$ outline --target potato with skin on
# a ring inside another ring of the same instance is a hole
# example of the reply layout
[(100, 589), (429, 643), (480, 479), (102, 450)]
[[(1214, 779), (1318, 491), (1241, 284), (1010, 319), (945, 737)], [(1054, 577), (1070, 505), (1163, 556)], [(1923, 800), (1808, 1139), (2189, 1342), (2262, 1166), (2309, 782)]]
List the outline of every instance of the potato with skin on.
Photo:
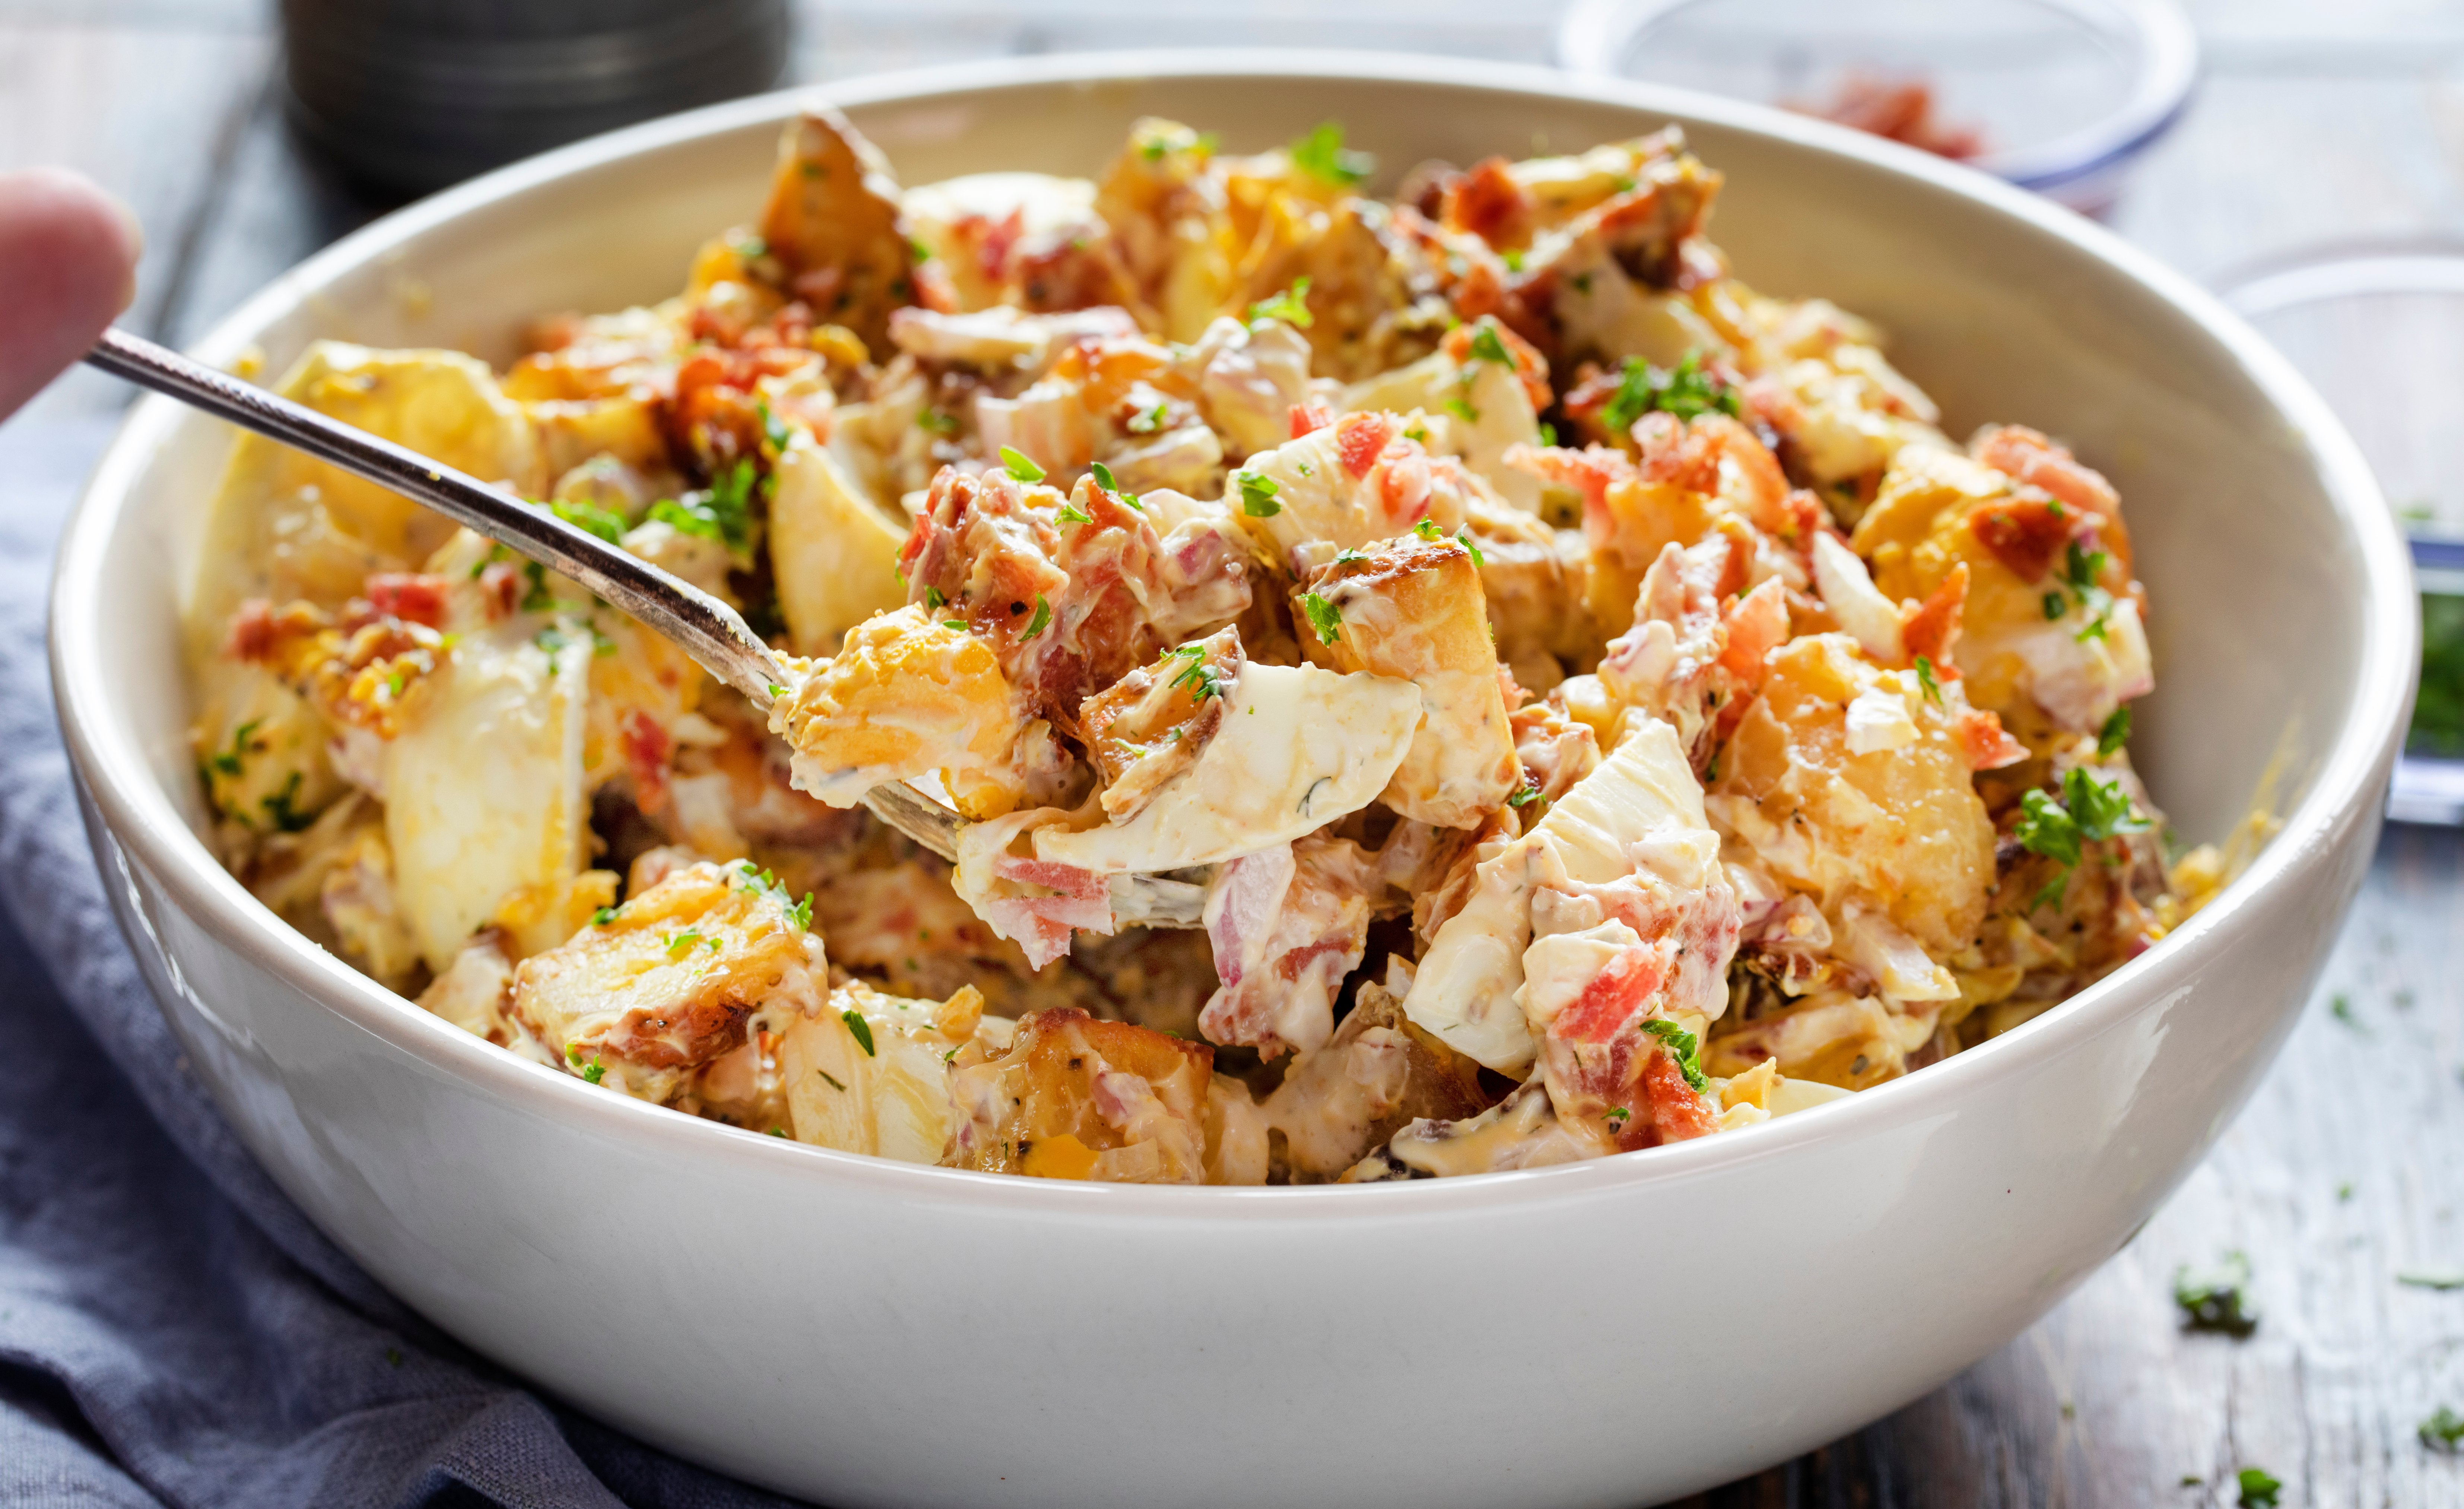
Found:
[(1783, 885), (1810, 894), (1836, 919), (1862, 899), (1938, 958), (1967, 946), (1977, 931), (1995, 875), (1994, 830), (1975, 790), (1955, 722), (1958, 710), (1925, 693), (1914, 673), (1875, 668), (1845, 633), (1799, 637), (1769, 655), (1763, 688), (1722, 750), (1705, 808), (1732, 843), (1741, 842)]
[(995, 1055), (975, 1047), (961, 1052), (952, 1086), (960, 1120), (949, 1163), (957, 1167), (1039, 1177), (1133, 1183), (1199, 1184), (1204, 1180), (1213, 1049), (1126, 1023), (1099, 1020), (1073, 1007), (1035, 1012), (1020, 1020), (1012, 1045)]
[(1479, 1066), (1410, 1022), (1401, 1011), (1399, 999), (1383, 986), (1374, 982), (1361, 986), (1354, 1008), (1321, 1050), (1299, 1059), (1263, 1106), (1267, 1125), (1281, 1148), (1283, 1165), (1295, 1184), (1334, 1181), (1379, 1144), (1415, 1120), (1455, 1121), (1476, 1116), (1491, 1102), (1479, 1081)]
[[(1972, 705), (1995, 713), (2014, 736), (2041, 753), (2062, 722), (2053, 709), (2069, 705), (2045, 672), (2056, 664), (2114, 671), (2115, 691), (2126, 690), (2130, 677), (2110, 664), (2118, 649), (2144, 658), (2145, 643), (2118, 506), (2104, 512), (2112, 491), (2063, 454), (2027, 446), (2005, 431), (1988, 431), (1978, 448), (2013, 465), (2067, 484), (2079, 473), (2096, 486), (2071, 485), (2075, 499), (2067, 502), (1993, 466), (1946, 449), (1911, 446), (1899, 452), (1851, 539), (1852, 547), (1870, 560), (1874, 585), (1891, 600), (1928, 599), (1963, 564), (1969, 574), (1959, 640), (1951, 653)], [(2082, 639), (2079, 597), (2062, 580), (2070, 543), (2085, 531), (2107, 555), (2096, 585), (2129, 607), (2127, 628), (2109, 637)], [(2093, 728), (2110, 709), (2101, 702), (2072, 713), (2071, 721)]]
[(1165, 782), (1188, 767), (1221, 725), (1226, 708), (1224, 690), (1237, 679), (1245, 657), (1236, 629), (1227, 627), (1210, 637), (1168, 650), (1153, 668), (1139, 668), (1082, 704), (1081, 718), (1089, 755), (1104, 782), (1101, 801), (1107, 816), (1117, 821), (1134, 815)]
[(1344, 673), (1365, 672), (1412, 680), (1420, 690), (1421, 717), (1409, 750), (1379, 799), (1408, 818), (1448, 828), (1473, 828), (1521, 785), (1522, 775), (1488, 629), (1483, 585), (1468, 549), (1453, 538), (1405, 535), (1344, 553), (1295, 594), (1294, 616), (1304, 652), (1314, 664)]
[(836, 109), (810, 109), (785, 127), (771, 192), (759, 223), (765, 249), (786, 266), (789, 291), (812, 308), (817, 320), (852, 330), (878, 359), (888, 356), (890, 311), (916, 302), (912, 249), (898, 220), (900, 190), (883, 155)]
[(748, 866), (702, 863), (677, 869), (561, 945), (523, 961), (515, 974), (513, 1013), (576, 1074), (599, 1065), (599, 1083), (654, 1102), (670, 1101), (683, 1090), (690, 1072), (741, 1046), (756, 1012), (782, 1021), (821, 1010), (827, 992), (824, 944), (793, 916), (781, 891), (761, 882)]
[(825, 663), (796, 662), (797, 682), (774, 706), (771, 725), (791, 746), (796, 786), (833, 807), (852, 808), (875, 786), (936, 773), (947, 784), (959, 812), (977, 820), (1003, 815), (1015, 807), (1023, 789), (1010, 757), (1027, 721), (989, 645), (962, 628), (950, 628), (917, 604), (869, 618), (850, 632), (838, 655)]

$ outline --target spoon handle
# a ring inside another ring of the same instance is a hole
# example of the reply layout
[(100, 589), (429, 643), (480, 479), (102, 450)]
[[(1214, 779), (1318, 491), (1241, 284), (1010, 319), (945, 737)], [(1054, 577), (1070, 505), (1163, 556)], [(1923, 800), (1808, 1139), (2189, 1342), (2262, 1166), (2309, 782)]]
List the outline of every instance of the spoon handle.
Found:
[(789, 679), (783, 669), (735, 610), (714, 597), (587, 531), (427, 457), (123, 331), (109, 328), (84, 358), (88, 364), (280, 442), (421, 503), (566, 576), (681, 647), (707, 670), (766, 709), (773, 699), (771, 688)]

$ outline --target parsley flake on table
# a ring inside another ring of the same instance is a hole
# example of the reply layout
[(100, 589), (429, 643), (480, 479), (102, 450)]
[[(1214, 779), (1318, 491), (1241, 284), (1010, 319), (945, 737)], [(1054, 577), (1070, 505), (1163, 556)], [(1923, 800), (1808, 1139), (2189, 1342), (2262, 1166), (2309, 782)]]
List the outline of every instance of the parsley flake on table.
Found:
[(2247, 1255), (2237, 1251), (2226, 1254), (2215, 1269), (2196, 1273), (2187, 1267), (2177, 1270), (2173, 1283), (2173, 1299), (2186, 1315), (2187, 1329), (2218, 1332), (2244, 1338), (2256, 1329), (2261, 1314), (2251, 1293), (2252, 1270)]
[(2262, 1469), (2255, 1467), (2245, 1467), (2236, 1475), (2239, 1493), (2237, 1503), (2241, 1509), (2262, 1509), (2278, 1504), (2282, 1482)]
[(2417, 1433), (2424, 1447), (2454, 1454), (2460, 1442), (2464, 1442), (2464, 1416), (2458, 1416), (2452, 1408), (2442, 1405), (2418, 1426)]

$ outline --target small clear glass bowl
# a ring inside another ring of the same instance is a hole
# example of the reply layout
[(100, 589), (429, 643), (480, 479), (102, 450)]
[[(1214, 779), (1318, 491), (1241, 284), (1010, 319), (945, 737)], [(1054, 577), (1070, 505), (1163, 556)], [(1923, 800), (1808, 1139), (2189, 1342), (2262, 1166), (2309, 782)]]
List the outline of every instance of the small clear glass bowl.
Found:
[(2109, 209), (2134, 165), (2186, 108), (2199, 71), (2196, 33), (2175, 0), (1575, 0), (1556, 31), (1557, 62), (1572, 72), (1650, 80), (1827, 114), (1849, 98), (1910, 84), (1925, 89), (1938, 130), (1973, 139), (1971, 165), (2092, 215)]
[(2423, 660), (2414, 719), (2389, 797), (2388, 815), (2398, 821), (2464, 827), (2464, 428), (2456, 420), (2464, 411), (2464, 242), (2341, 243), (2249, 265), (2216, 279), (2217, 292), (2304, 373), (2353, 435), (2410, 538), (2422, 605)]

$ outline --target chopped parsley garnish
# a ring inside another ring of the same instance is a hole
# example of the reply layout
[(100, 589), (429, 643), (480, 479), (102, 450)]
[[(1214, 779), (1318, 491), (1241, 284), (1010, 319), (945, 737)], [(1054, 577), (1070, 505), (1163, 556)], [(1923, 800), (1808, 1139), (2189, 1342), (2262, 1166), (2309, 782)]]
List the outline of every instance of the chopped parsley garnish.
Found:
[(2252, 1334), (2260, 1320), (2260, 1312), (2250, 1291), (2252, 1269), (2246, 1254), (2233, 1251), (2212, 1270), (2198, 1273), (2186, 1268), (2178, 1270), (2173, 1280), (2173, 1299), (2186, 1315), (2188, 1329), (2221, 1332), (2242, 1338)]
[(825, 1071), (817, 1069), (816, 1073), (835, 1089), (843, 1093), (847, 1091), (847, 1086)]
[(956, 632), (964, 632), (968, 627), (966, 619), (954, 617), (940, 621), (940, 627)]
[(1120, 487), (1108, 466), (1099, 461), (1090, 463), (1090, 474), (1098, 486), (1116, 497), (1125, 504), (1134, 510), (1144, 512), (1143, 505), (1137, 495), (1127, 491)]
[(605, 927), (612, 923), (618, 918), (618, 909), (614, 907), (602, 907), (595, 911), (592, 918), (591, 925), (595, 927)]
[(2022, 797), (2022, 816), (2013, 833), (2028, 851), (2052, 859), (2061, 867), (2061, 873), (2037, 895), (2031, 906), (2057, 904), (2072, 872), (2080, 860), (2083, 843), (2147, 830), (2152, 824), (2138, 813), (2118, 780), (2100, 781), (2082, 767), (2074, 767), (2064, 775), (2059, 801), (2040, 789), (2031, 790)]
[(1621, 1129), (1623, 1125), (1631, 1117), (1631, 1112), (1627, 1107), (1619, 1106), (1609, 1109), (1604, 1118), (1613, 1129)]
[(1671, 1057), (1683, 1074), (1689, 1087), (1699, 1095), (1707, 1089), (1707, 1079), (1700, 1064), (1698, 1036), (1673, 1021), (1656, 1018), (1642, 1023), (1643, 1031), (1661, 1040)]
[(926, 409), (917, 415), (916, 425), (929, 433), (947, 437), (955, 435), (958, 432), (959, 422), (955, 415), (936, 409)]
[(1466, 423), (1477, 423), (1481, 417), (1479, 410), (1458, 395), (1447, 398), (1442, 406), (1446, 411)]
[(1647, 412), (1663, 411), (1681, 419), (1691, 419), (1715, 410), (1736, 418), (1742, 414), (1742, 405), (1736, 392), (1702, 367), (1700, 350), (1689, 350), (1674, 369), (1661, 369), (1635, 357), (1627, 359), (1618, 389), (1600, 412), (1601, 422), (1614, 433), (1623, 433)]
[(1168, 401), (1158, 401), (1152, 408), (1133, 415), (1127, 422), (1127, 428), (1133, 433), (1144, 434), (1156, 433), (1164, 426), (1168, 413)]
[(1944, 705), (1944, 699), (1933, 665), (1929, 657), (1922, 655), (1914, 657), (1914, 666), (1925, 699), (1938, 706)]
[(1045, 595), (1039, 593), (1035, 600), (1035, 611), (1023, 636), (1026, 638), (1037, 637), (1051, 622), (1051, 611)]
[(605, 1072), (604, 1064), (599, 1056), (595, 1055), (590, 1063), (582, 1070), (581, 1076), (587, 1084), (598, 1085), (603, 1082)]
[(1092, 523), (1091, 516), (1076, 505), (1073, 501), (1065, 499), (1057, 515), (1058, 521), (1068, 523)]
[(767, 255), (768, 248), (765, 239), (759, 235), (749, 235), (731, 244), (731, 248), (740, 259), (747, 261), (756, 260)]
[(665, 942), (665, 950), (671, 958), (678, 958), (691, 950), (694, 945), (703, 942), (703, 935), (697, 931), (688, 930), (671, 935)]
[(1508, 249), (1501, 253), (1501, 258), (1510, 273), (1519, 274), (1524, 270), (1525, 254), (1519, 250)]
[(612, 544), (620, 544), (626, 529), (626, 522), (622, 515), (602, 506), (585, 501), (556, 501), (551, 504), (552, 512), (562, 521)]
[[(2066, 545), (2062, 577), (2077, 595), (2088, 621), (2073, 635), (2077, 641), (2104, 637), (2107, 618), (2113, 601), (2112, 596), (2097, 584), (2109, 559), (2105, 551), (2085, 549), (2076, 539)], [(2048, 607), (2059, 594), (2049, 594)], [(2058, 617), (2058, 613), (2049, 612), (2049, 617)]]
[(2097, 748), (2100, 759), (2108, 759), (2123, 747), (2131, 733), (2131, 716), (2128, 707), (2119, 707), (2105, 720), (2099, 732)]
[(874, 1040), (869, 1024), (859, 1010), (851, 1008), (842, 1010), (841, 1018), (868, 1056), (876, 1056)]
[(1467, 524), (1458, 530), (1454, 538), (1458, 544), (1463, 546), (1472, 559), (1476, 568), (1485, 568), (1485, 555), (1469, 534)]
[(936, 611), (948, 605), (948, 600), (936, 587), (928, 586), (925, 595), (924, 602), (928, 610)]
[(1266, 320), (1278, 320), (1298, 328), (1309, 328), (1314, 321), (1305, 302), (1311, 279), (1305, 275), (1296, 277), (1290, 287), (1267, 299), (1253, 302), (1248, 308), (1247, 321), (1253, 326)]
[(2396, 1276), (2398, 1283), (2410, 1287), (2422, 1288), (2444, 1292), (2464, 1289), (2464, 1271), (2453, 1269), (2410, 1270), (2398, 1273)]
[(2041, 599), (2041, 610), (2047, 622), (2060, 619), (2066, 610), (2066, 600), (2060, 592), (2046, 592)]
[(1374, 154), (1346, 148), (1344, 129), (1336, 122), (1330, 122), (1321, 124), (1293, 143), (1288, 149), (1293, 166), (1311, 176), (1335, 187), (1352, 188), (1363, 183), (1375, 170), (1376, 160)]
[(303, 772), (294, 769), (280, 789), (261, 801), (260, 805), (276, 832), (286, 833), (302, 832), (314, 823), (317, 814), (298, 810), (296, 805), (303, 780)]
[(2424, 1446), (2453, 1454), (2464, 1439), (2464, 1417), (2460, 1417), (2449, 1407), (2442, 1405), (2418, 1427), (2418, 1435)]
[(755, 479), (751, 461), (741, 458), (730, 468), (715, 477), (709, 490), (686, 494), (682, 499), (661, 499), (652, 503), (646, 516), (651, 521), (666, 523), (679, 533), (718, 542), (736, 553), (749, 548), (751, 534), (751, 500)]
[(799, 901), (791, 901), (789, 891), (774, 873), (766, 869), (758, 869), (748, 860), (738, 860), (734, 872), (755, 893), (776, 901), (785, 912), (790, 921), (800, 930), (809, 930), (812, 901), (810, 893)]
[(2267, 1509), (2279, 1503), (2280, 1481), (2261, 1468), (2247, 1467), (2240, 1470), (2237, 1478), (2240, 1509)]
[(215, 771), (228, 776), (236, 777), (242, 773), (242, 760), (246, 754), (252, 752), (249, 743), (252, 735), (263, 722), (262, 719), (248, 721), (233, 731), (228, 750), (209, 755), (207, 763)]
[(1543, 421), (1538, 426), (1538, 433), (1541, 444), (1546, 447), (1557, 447), (1558, 437), (1553, 424)]
[(1034, 483), (1044, 480), (1046, 474), (1039, 465), (1013, 448), (1004, 445), (999, 449), (999, 458), (1010, 477), (1022, 482)]
[(1512, 370), (1516, 365), (1513, 357), (1504, 343), (1496, 326), (1487, 321), (1483, 321), (1476, 330), (1469, 346), (1470, 361), (1495, 363)]
[(1336, 606), (1312, 589), (1303, 593), (1302, 604), (1308, 620), (1323, 643), (1331, 645), (1337, 641), (1342, 622), (1340, 612)]
[(552, 607), (555, 600), (546, 583), (544, 566), (539, 562), (525, 562), (523, 573), (528, 586), (518, 605), (521, 611), (542, 610)]
[(1540, 788), (1533, 784), (1527, 784), (1507, 798), (1507, 805), (1518, 808), (1526, 806), (1540, 799), (1542, 792)]
[(1269, 518), (1281, 513), (1283, 505), (1277, 499), (1279, 484), (1272, 479), (1256, 473), (1244, 471), (1234, 474), (1234, 480), (1241, 495), (1244, 515), (1255, 518)]
[(1205, 651), (1201, 645), (1192, 644), (1178, 647), (1166, 653), (1165, 660), (1179, 657), (1186, 662), (1166, 681), (1167, 690), (1176, 690), (1194, 681), (1193, 699), (1199, 701), (1223, 696), (1220, 676), (1204, 659)]
[(762, 430), (763, 436), (775, 452), (784, 453), (792, 443), (796, 432), (793, 427), (774, 414), (765, 397), (756, 400), (756, 407)]

